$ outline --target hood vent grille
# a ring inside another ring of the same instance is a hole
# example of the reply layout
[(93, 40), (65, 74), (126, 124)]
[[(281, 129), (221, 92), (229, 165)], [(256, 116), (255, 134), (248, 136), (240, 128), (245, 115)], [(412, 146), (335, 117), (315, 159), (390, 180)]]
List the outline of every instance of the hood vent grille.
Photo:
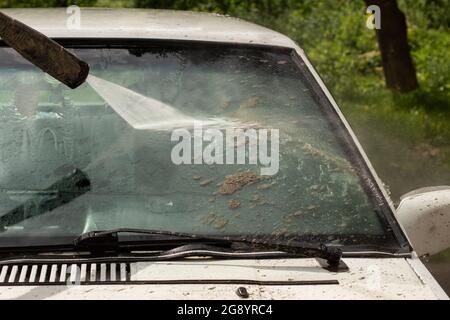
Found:
[(89, 263), (84, 264), (47, 264), (25, 265), (0, 265), (0, 286), (31, 285), (66, 285), (85, 284), (108, 283), (118, 283), (130, 281), (130, 263), (103, 263), (99, 264)]

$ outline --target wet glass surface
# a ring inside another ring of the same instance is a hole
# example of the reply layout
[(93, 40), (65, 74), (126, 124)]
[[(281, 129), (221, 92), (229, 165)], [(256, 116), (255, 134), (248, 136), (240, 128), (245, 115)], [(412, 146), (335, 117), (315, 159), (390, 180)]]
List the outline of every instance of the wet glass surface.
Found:
[[(380, 209), (365, 185), (365, 179), (346, 151), (345, 144), (316, 98), (290, 52), (243, 48), (205, 49), (78, 49), (75, 53), (91, 65), (91, 75), (173, 108), (190, 119), (215, 119), (234, 124), (243, 130), (279, 130), (279, 165), (272, 175), (263, 175), (261, 161), (252, 164), (250, 150), (252, 144), (261, 147), (261, 137), (244, 142), (246, 149), (244, 164), (229, 163), (197, 164), (194, 152), (188, 156), (193, 164), (174, 164), (171, 155), (178, 141), (172, 141), (173, 130), (184, 126), (167, 126), (160, 130), (137, 130), (116, 111), (128, 100), (111, 87), (110, 92), (121, 99), (107, 100), (108, 84), (100, 96), (88, 83), (75, 90), (69, 90), (24, 61), (9, 49), (0, 48), (0, 217), (30, 199), (39, 202), (42, 196), (34, 194), (46, 189), (76, 168), (85, 173), (91, 181), (91, 190), (50, 212), (36, 216), (32, 214), (0, 235), (26, 236), (32, 234), (77, 235), (86, 231), (128, 227), (221, 235), (271, 236), (319, 238), (338, 243), (371, 244), (391, 238), (388, 228), (379, 216)], [(166, 120), (154, 114), (159, 109), (150, 109), (144, 118), (134, 115), (138, 121), (155, 122)], [(226, 151), (239, 148), (238, 142), (231, 147), (224, 146), (222, 159), (226, 163)], [(225, 144), (228, 130), (219, 127)], [(268, 140), (269, 147), (277, 142), (272, 134)], [(193, 135), (193, 127), (186, 126), (186, 130)], [(107, 101), (117, 104), (113, 109)], [(202, 151), (209, 145), (203, 142)]]

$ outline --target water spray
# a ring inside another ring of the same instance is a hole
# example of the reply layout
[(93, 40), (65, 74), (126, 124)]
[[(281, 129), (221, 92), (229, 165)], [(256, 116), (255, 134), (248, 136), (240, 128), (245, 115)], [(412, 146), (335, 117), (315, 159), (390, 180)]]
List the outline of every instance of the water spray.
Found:
[(48, 37), (34, 29), (0, 12), (0, 36), (3, 41), (31, 63), (73, 90), (86, 82), (130, 125), (135, 129), (142, 130), (168, 130), (181, 127), (193, 127), (195, 121), (201, 121), (203, 126), (220, 128), (239, 127), (243, 124), (222, 118), (200, 120), (184, 114), (175, 108), (160, 101), (150, 98), (108, 81), (89, 75), (90, 69), (88, 64)]

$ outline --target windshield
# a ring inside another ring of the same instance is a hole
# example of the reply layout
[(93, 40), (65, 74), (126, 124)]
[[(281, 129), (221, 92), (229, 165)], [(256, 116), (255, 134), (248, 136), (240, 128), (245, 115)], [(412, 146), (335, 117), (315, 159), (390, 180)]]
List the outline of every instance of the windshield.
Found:
[(393, 246), (394, 238), (383, 214), (387, 209), (365, 168), (356, 157), (340, 121), (331, 108), (321, 103), (299, 57), (287, 49), (248, 47), (176, 45), (171, 44), (136, 47), (78, 47), (71, 49), (92, 68), (89, 82), (75, 90), (68, 89), (27, 62), (10, 48), (0, 48), (0, 215), (1, 219), (0, 247), (3, 239), (32, 239), (34, 243), (58, 241), (60, 237), (75, 237), (87, 231), (134, 228), (214, 235), (295, 238), (342, 244)]

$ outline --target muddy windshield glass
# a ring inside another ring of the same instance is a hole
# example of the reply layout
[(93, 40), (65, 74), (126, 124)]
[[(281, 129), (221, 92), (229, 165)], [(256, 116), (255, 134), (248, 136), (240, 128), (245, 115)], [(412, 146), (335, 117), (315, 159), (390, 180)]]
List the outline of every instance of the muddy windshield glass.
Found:
[(75, 90), (70, 90), (31, 65), (9, 48), (0, 48), (0, 237), (41, 237), (76, 236), (86, 231), (120, 228), (134, 228), (217, 235), (277, 236), (351, 244), (391, 243), (392, 236), (382, 214), (383, 199), (375, 193), (374, 183), (365, 175), (352, 154), (338, 118), (330, 107), (321, 105), (302, 67), (302, 62), (288, 50), (235, 47), (192, 47), (112, 48), (79, 48), (73, 50), (92, 67), (88, 83)]

